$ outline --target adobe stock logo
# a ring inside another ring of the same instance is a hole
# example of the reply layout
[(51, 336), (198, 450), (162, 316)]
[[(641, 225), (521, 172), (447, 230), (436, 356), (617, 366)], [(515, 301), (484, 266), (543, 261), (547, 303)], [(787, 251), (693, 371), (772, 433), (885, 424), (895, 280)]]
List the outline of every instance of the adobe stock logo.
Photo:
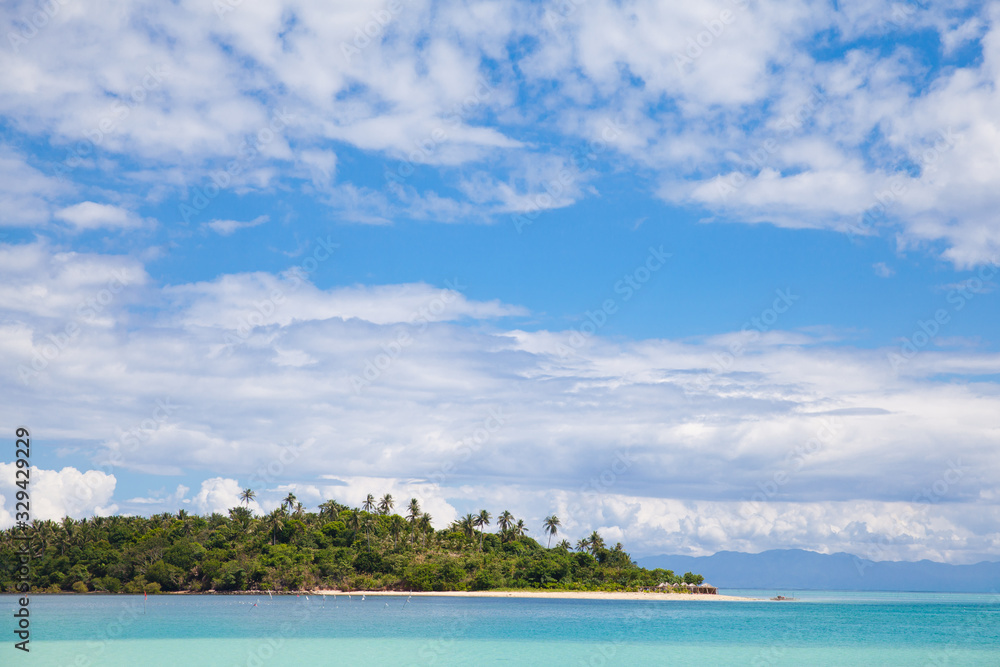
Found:
[(346, 61), (350, 63), (351, 59), (359, 55), (375, 41), (383, 37), (385, 32), (388, 27), (402, 10), (403, 6), (400, 0), (391, 0), (384, 8), (370, 11), (371, 20), (367, 21), (363, 27), (355, 27), (354, 32), (353, 45), (342, 41), (340, 45), (340, 50)]
[(20, 19), (12, 21), (12, 27), (18, 27), (18, 32), (7, 32), (7, 38), (12, 50), (16, 54), (20, 52), (21, 47), (25, 45), (47, 26), (54, 17), (59, 14), (62, 8), (71, 2), (71, 0), (49, 0), (34, 4), (39, 8), (31, 14)]
[(416, 340), (415, 335), (418, 336), (426, 331), (432, 322), (438, 321), (451, 303), (457, 300), (465, 286), (461, 285), (457, 277), (453, 280), (445, 280), (446, 289), (436, 294), (430, 302), (419, 307), (411, 316), (409, 320), (411, 327), (398, 329), (394, 338), (388, 343), (383, 342), (380, 346), (381, 352), (366, 360), (362, 374), (352, 374), (349, 381), (355, 394), (359, 394), (382, 376)]
[(37, 378), (54, 362), (73, 345), (84, 330), (82, 325), (87, 324), (94, 325), (105, 311), (109, 309), (120, 293), (130, 285), (131, 279), (126, 269), (111, 270), (111, 275), (104, 287), (88, 298), (79, 302), (76, 312), (76, 317), (65, 324), (60, 331), (46, 335), (44, 340), (32, 344), (32, 358), (29, 366), (20, 363), (17, 370), (20, 381), (26, 385), (33, 379)]
[[(697, 33), (693, 38), (689, 37), (686, 41), (686, 47), (682, 54), (674, 54), (674, 63), (679, 73), (683, 75), (687, 74), (694, 65), (695, 61), (703, 55), (707, 49), (711, 48), (715, 43), (737, 19), (737, 14), (728, 9), (723, 9), (715, 19), (706, 20), (702, 24), (705, 29)], [(731, 4), (738, 10), (746, 10), (749, 6), (751, 0), (730, 0)]]
[(952, 309), (939, 308), (925, 320), (917, 320), (911, 334), (903, 338), (897, 351), (888, 352), (886, 356), (888, 363), (893, 371), (897, 371), (916, 357), (919, 352), (932, 343), (945, 326), (951, 322), (953, 314), (957, 314), (971, 301), (979, 295), (989, 293), (991, 280), (1000, 268), (997, 258), (993, 257), (989, 263), (979, 267), (977, 275), (958, 284), (946, 295), (946, 302), (951, 305)]
[[(606, 325), (610, 317), (617, 313), (620, 307), (615, 297), (603, 300), (599, 308), (593, 311), (587, 310), (584, 315), (587, 319), (577, 327), (570, 329), (568, 338), (556, 346), (556, 352), (564, 358), (583, 347), (587, 341)], [(650, 246), (645, 260), (613, 284), (613, 292), (622, 296), (621, 302), (628, 302), (662, 268), (673, 255), (664, 251), (663, 246), (657, 247)]]

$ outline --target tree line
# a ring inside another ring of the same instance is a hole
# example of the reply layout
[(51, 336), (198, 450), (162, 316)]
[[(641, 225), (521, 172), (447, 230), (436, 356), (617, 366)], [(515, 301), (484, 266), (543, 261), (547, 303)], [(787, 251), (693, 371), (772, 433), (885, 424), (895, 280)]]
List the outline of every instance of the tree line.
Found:
[(415, 497), (398, 514), (391, 494), (376, 499), (371, 493), (357, 509), (330, 499), (309, 512), (291, 492), (274, 511), (256, 517), (249, 507), (257, 494), (245, 488), (238, 504), (225, 514), (193, 515), (183, 510), (146, 517), (118, 516), (33, 522), (29, 528), (0, 531), (0, 592), (14, 592), (23, 534), (28, 536), (33, 554), (31, 564), (33, 592), (102, 592), (111, 593), (290, 591), (329, 588), (344, 590), (447, 590), (536, 589), (625, 591), (665, 583), (702, 583), (703, 577), (689, 572), (682, 576), (664, 569), (648, 570), (637, 566), (619, 542), (610, 548), (596, 530), (572, 546), (565, 538), (552, 545), (559, 534), (560, 519), (553, 514), (544, 519), (545, 546), (530, 536), (526, 524), (506, 510), (494, 517), (488, 510), (468, 514), (437, 531)]

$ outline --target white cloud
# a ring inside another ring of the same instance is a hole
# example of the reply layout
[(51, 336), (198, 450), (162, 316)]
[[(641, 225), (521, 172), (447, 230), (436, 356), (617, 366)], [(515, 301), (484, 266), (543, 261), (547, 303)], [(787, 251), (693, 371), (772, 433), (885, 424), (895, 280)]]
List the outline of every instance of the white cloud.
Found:
[(315, 511), (319, 504), (331, 499), (353, 507), (361, 507), (369, 493), (380, 499), (387, 493), (393, 496), (395, 513), (405, 515), (407, 506), (412, 498), (417, 498), (421, 511), (431, 514), (433, 525), (439, 529), (445, 527), (459, 516), (447, 497), (447, 490), (425, 482), (402, 478), (326, 475), (320, 475), (318, 481), (311, 483), (294, 483), (277, 485), (260, 491), (258, 495), (263, 512), (269, 511), (279, 507), (286, 496), (291, 492), (309, 511)]
[(874, 264), (873, 263), (872, 267), (876, 275), (882, 278), (887, 278), (891, 277), (895, 275), (895, 271), (889, 267), (883, 262), (878, 262)]
[[(320, 290), (304, 282), (265, 324), (234, 343), (228, 303), (251, 306), (282, 279), (266, 274), (219, 277), (218, 281), (148, 290), (148, 298), (168, 305), (158, 326), (126, 330), (127, 309), (112, 309), (109, 327), (84, 327), (72, 345), (23, 387), (12, 374), (0, 379), (12, 410), (28, 423), (46, 423), (53, 440), (69, 440), (102, 464), (118, 451), (120, 470), (169, 475), (201, 473), (209, 477), (189, 503), (194, 511), (224, 511), (237, 504), (240, 487), (251, 486), (263, 511), (292, 489), (309, 508), (330, 497), (353, 502), (369, 493), (421, 498), (439, 525), (480, 505), (513, 511), (536, 524), (547, 513), (589, 498), (585, 486), (615, 473), (598, 506), (565, 523), (566, 534), (599, 527), (641, 553), (676, 550), (684, 538), (691, 550), (711, 550), (721, 538), (747, 548), (793, 544), (818, 549), (862, 544), (876, 526), (874, 519), (893, 503), (910, 508), (907, 530), (941, 531), (945, 518), (963, 537), (947, 550), (938, 531), (928, 538), (926, 554), (956, 560), (1000, 553), (994, 528), (973, 528), (963, 517), (993, 512), (994, 502), (980, 492), (1000, 485), (994, 416), (1000, 409), (989, 375), (1000, 373), (1000, 357), (965, 346), (952, 352), (932, 345), (895, 370), (883, 350), (852, 349), (827, 333), (772, 331), (756, 337), (736, 333), (695, 341), (649, 340), (624, 343), (567, 331), (509, 331), (488, 321), (514, 311), (513, 307), (474, 301), (424, 284)], [(0, 336), (0, 360), (9, 369), (26, 362), (47, 314), (10, 300), (21, 322)], [(766, 498), (773, 526), (757, 537), (733, 509), (775, 478), (784, 472), (780, 489)], [(963, 472), (936, 502), (914, 498), (945, 475), (950, 461), (959, 461)], [(423, 322), (412, 315), (447, 294), (456, 308)], [(49, 264), (60, 254), (34, 245), (19, 256), (33, 266)], [(673, 527), (641, 516), (669, 516), (689, 518)], [(93, 404), (79, 396), (126, 396), (126, 400)], [(793, 541), (794, 527), (824, 521), (823, 531), (810, 528)], [(944, 374), (964, 374), (970, 381), (941, 383)], [(920, 551), (917, 540), (897, 553), (912, 557)], [(619, 455), (632, 462), (626, 470), (613, 470)], [(153, 505), (138, 500), (128, 506), (144, 512)], [(465, 326), (453, 322), (459, 316), (475, 318)], [(109, 495), (91, 505), (110, 508)], [(98, 266), (114, 258), (89, 257)], [(170, 415), (156, 411), (165, 400)]]
[(942, 36), (942, 43), (945, 54), (949, 54), (970, 41), (981, 38), (987, 27), (985, 23), (978, 17), (974, 17), (965, 21), (953, 29), (946, 29), (941, 32)]
[[(31, 469), (30, 488), (30, 514), (32, 520), (61, 520), (65, 515), (78, 519), (97, 515), (104, 516), (115, 513), (119, 507), (112, 500), (117, 481), (115, 476), (96, 470), (81, 471), (70, 466), (59, 470)], [(16, 512), (21, 511), (15, 508), (16, 494), (21, 489), (15, 485), (15, 473), (17, 469), (14, 463), (0, 463), (0, 528), (7, 528), (14, 524)]]
[(124, 208), (117, 206), (86, 201), (59, 210), (55, 213), (55, 217), (70, 224), (77, 230), (92, 230), (102, 228), (112, 228), (125, 229), (134, 228), (141, 225), (141, 220)]
[(336, 170), (337, 158), (336, 154), (331, 151), (307, 150), (299, 153), (298, 158), (309, 170), (311, 179), (314, 186), (319, 189), (328, 189), (334, 178)]
[(185, 497), (190, 488), (179, 484), (173, 494), (148, 497), (136, 497), (123, 501), (127, 504), (146, 505), (161, 506), (166, 508), (171, 512), (184, 502), (191, 502)]
[(722, 549), (755, 553), (772, 548), (806, 548), (828, 553), (844, 552), (875, 560), (919, 560), (925, 558), (937, 561), (971, 563), (994, 557), (996, 547), (1000, 544), (997, 533), (983, 534), (978, 525), (985, 516), (996, 517), (1000, 513), (995, 506), (983, 507), (981, 516), (973, 519), (956, 506), (863, 501), (823, 503), (768, 502), (756, 513), (751, 503), (682, 502), (643, 498), (615, 498), (606, 500), (603, 514), (610, 525), (622, 525), (626, 535), (638, 532), (645, 537), (642, 549), (646, 554), (657, 553), (707, 555)]
[[(821, 8), (796, 0), (714, 0), (693, 5), (592, 0), (584, 6), (499, 4), (447, 7), (425, 2), (407, 3), (360, 46), (353, 43), (375, 13), (388, 11), (381, 0), (322, 9), (281, 1), (218, 13), (200, 3), (123, 6), (113, 13), (82, 1), (64, 9), (22, 48), (1, 53), (0, 111), (22, 134), (53, 143), (70, 179), (81, 169), (126, 175), (154, 190), (187, 196), (235, 160), (240, 171), (228, 186), (239, 192), (295, 184), (354, 221), (383, 224), (401, 216), (450, 222), (495, 220), (506, 212), (565, 207), (594, 192), (595, 165), (650, 172), (656, 193), (671, 202), (708, 207), (722, 220), (850, 231), (885, 191), (900, 190), (875, 222), (854, 234), (898, 234), (900, 245), (929, 247), (960, 267), (983, 263), (1000, 250), (1000, 229), (995, 220), (999, 97), (992, 85), (1000, 62), (1000, 30), (995, 9), (970, 6), (912, 8), (855, 1)], [(19, 186), (0, 193), (6, 224), (41, 224), (64, 189), (6, 148), (0, 155), (0, 173), (15, 176)], [(342, 143), (412, 168), (430, 168), (457, 192), (417, 179), (377, 189), (346, 174), (337, 159)], [(969, 45), (981, 46), (982, 59), (927, 72), (908, 47), (885, 52), (854, 46), (859, 38), (936, 31), (947, 55)], [(63, 208), (59, 216), (80, 228), (136, 226), (140, 219), (119, 207), (90, 201)], [(559, 181), (568, 148), (588, 141), (595, 161)], [(817, 62), (807, 45), (841, 34), (844, 53)], [(748, 181), (722, 202), (716, 191), (716, 178), (745, 173)], [(952, 146), (928, 159), (939, 131), (958, 137)], [(600, 141), (610, 119), (619, 126), (612, 141)], [(10, 23), (19, 17), (16, 5), (0, 10)], [(162, 39), (151, 39), (143, 25), (154, 22)], [(526, 45), (512, 63), (510, 40)], [(220, 234), (236, 227), (219, 219)], [(777, 146), (755, 158), (769, 140)]]
[(200, 490), (192, 500), (192, 507), (198, 513), (204, 515), (215, 513), (226, 515), (228, 510), (240, 504), (240, 495), (242, 489), (236, 479), (216, 477), (202, 481)]
[(283, 279), (270, 274), (258, 272), (250, 274), (226, 275), (210, 283), (199, 283), (169, 287), (164, 292), (180, 309), (180, 319), (187, 326), (213, 326), (236, 330), (246, 330), (271, 324), (286, 326), (294, 321), (355, 318), (378, 324), (449, 321), (466, 318), (485, 319), (527, 314), (523, 308), (503, 304), (497, 301), (479, 302), (468, 299), (454, 288), (439, 289), (423, 283), (400, 285), (346, 287), (322, 290), (293, 276)]
[(0, 308), (16, 321), (37, 317), (54, 318), (85, 324), (110, 323), (112, 313), (120, 310), (124, 304), (135, 300), (137, 291), (148, 281), (148, 275), (141, 263), (127, 256), (121, 256), (57, 251), (43, 241), (30, 244), (0, 244)]
[(213, 220), (202, 225), (223, 236), (228, 236), (241, 229), (256, 227), (269, 221), (269, 216), (262, 215), (250, 221), (243, 222), (234, 220)]
[(51, 209), (51, 200), (65, 193), (69, 189), (67, 185), (45, 175), (27, 163), (23, 155), (16, 152), (6, 145), (0, 144), (0, 227), (39, 225), (48, 222)]
[(790, 65), (775, 93), (774, 112), (760, 118), (762, 130), (720, 141), (716, 130), (701, 143), (708, 148), (700, 167), (701, 176), (668, 176), (659, 194), (665, 199), (706, 205), (729, 221), (766, 222), (793, 228), (827, 228), (859, 235), (895, 233), (902, 247), (944, 247), (942, 255), (960, 268), (988, 262), (1000, 250), (1000, 229), (991, 213), (1000, 203), (995, 190), (984, 183), (1000, 171), (993, 147), (997, 142), (996, 110), (1000, 102), (991, 84), (1000, 61), (989, 45), (1000, 39), (1000, 25), (991, 19), (989, 31), (983, 36), (984, 60), (966, 66), (942, 69), (934, 83), (921, 91), (906, 82), (915, 65), (904, 50), (883, 58), (861, 50), (847, 52), (842, 59), (803, 69), (804, 60)]
[[(54, 217), (77, 229), (133, 229), (144, 222), (114, 193), (94, 191), (78, 174), (93, 170), (149, 189), (150, 202), (198, 189), (234, 159), (241, 169), (234, 192), (297, 184), (350, 219), (383, 225), (402, 215), (427, 220), (482, 222), (512, 212), (569, 206), (597, 188), (601, 168), (639, 174), (666, 200), (710, 209), (719, 220), (896, 236), (901, 248), (930, 247), (961, 268), (1000, 253), (998, 222), (1000, 22), (993, 7), (973, 15), (935, 7), (894, 17), (899, 7), (848, 1), (836, 12), (798, 2), (672, 4), (594, 0), (560, 15), (565, 6), (408, 4), (369, 45), (348, 58), (343, 51), (383, 2), (317, 7), (289, 3), (243, 4), (221, 18), (207, 3), (105, 6), (73, 2), (20, 50), (0, 50), (0, 113), (25, 139), (53, 146), (75, 185), (45, 175), (12, 147), (0, 148), (0, 225), (43, 225)], [(100, 456), (162, 396), (184, 397), (184, 409), (122, 464), (131, 471), (225, 475), (205, 481), (193, 504), (208, 511), (232, 507), (235, 480), (275, 461), (290, 422), (314, 452), (287, 464), (264, 492), (294, 488), (310, 499), (382, 486), (400, 494), (423, 492), (442, 518), (461, 511), (466, 498), (481, 497), (531, 516), (555, 493), (580, 493), (565, 481), (598, 477), (613, 454), (625, 448), (638, 462), (617, 485), (600, 527), (645, 547), (709, 549), (726, 539), (750, 547), (787, 542), (804, 526), (800, 545), (860, 544), (920, 488), (941, 472), (940, 442), (971, 467), (946, 503), (914, 513), (907, 531), (925, 530), (928, 555), (1000, 554), (994, 527), (971, 531), (951, 509), (993, 517), (996, 462), (996, 391), (982, 378), (1000, 370), (996, 355), (930, 346), (895, 373), (881, 351), (859, 350), (811, 332), (772, 331), (720, 366), (738, 333), (697, 341), (614, 342), (597, 336), (575, 346), (569, 332), (506, 331), (497, 320), (526, 310), (420, 283), (323, 289), (267, 273), (246, 273), (154, 289), (142, 265), (132, 258), (67, 252), (36, 244), (0, 247), (0, 358), (8, 369), (42, 360), (32, 385), (0, 377), (13, 411), (51, 423), (55, 437), (87, 443)], [(928, 73), (907, 48), (886, 54), (859, 47), (817, 63), (804, 45), (837, 31), (851, 41), (887, 28), (935, 31), (948, 53), (977, 43), (983, 58)], [(768, 530), (755, 537), (726, 504), (751, 491), (816, 432), (819, 413), (839, 411), (842, 430), (784, 486)], [(393, 160), (392, 169), (426, 169), (449, 188), (414, 178), (383, 187), (351, 182), (340, 145)], [(462, 448), (493, 408), (510, 418), (468, 459)], [(129, 327), (144, 315), (128, 306), (141, 298), (164, 309), (152, 327)], [(50, 338), (79, 323), (72, 345), (49, 360)], [(255, 223), (213, 219), (205, 228), (224, 235)], [(952, 550), (930, 533), (937, 520), (960, 537)], [(438, 490), (423, 491), (431, 478), (459, 459)], [(508, 62), (512, 38), (528, 51), (515, 67)], [(963, 373), (970, 382), (940, 385), (940, 373)], [(80, 396), (127, 396), (95, 406)], [(127, 273), (127, 289), (110, 288), (117, 273)], [(4, 5), (0, 14), (10, 22), (20, 6)], [(345, 487), (323, 482), (334, 473)], [(568, 155), (581, 142), (585, 155)]]
[[(311, 144), (321, 137), (340, 139), (365, 148), (408, 154), (414, 141), (440, 129), (449, 133), (444, 142), (477, 146), (518, 145), (496, 130), (466, 123), (470, 113), (503, 106), (501, 95), (483, 95), (479, 66), (484, 40), (504, 40), (514, 8), (493, 8), (494, 21), (486, 25), (455, 15), (460, 24), (450, 24), (447, 11), (437, 20), (432, 7), (419, 3), (407, 5), (385, 28), (392, 40), (374, 38), (358, 56), (345, 57), (342, 45), (351, 45), (375, 13), (386, 11), (385, 2), (374, 0), (341, 7), (312, 7), (276, 2), (254, 8), (240, 7), (220, 18), (212, 7), (193, 3), (143, 8), (127, 6), (107, 17), (98, 17), (83, 4), (74, 10), (65, 9), (30, 41), (30, 47), (3, 54), (5, 96), (0, 112), (24, 120), (28, 131), (52, 133), (72, 156), (81, 137), (91, 143), (84, 157), (91, 158), (94, 149), (176, 161), (235, 155), (243, 138), (267, 127), (271, 105), (288, 105)], [(316, 149), (303, 153), (303, 160), (332, 175), (332, 164)], [(268, 143), (266, 152), (292, 157), (284, 137)], [(151, 40), (139, 23), (153, 21), (167, 41)], [(447, 38), (456, 27), (479, 39), (464, 45)], [(282, 83), (283, 91), (269, 90), (259, 96), (261, 77)], [(426, 26), (437, 32), (424, 49), (415, 42)], [(5, 19), (17, 19), (16, 7), (4, 7)], [(104, 62), (100, 76), (94, 74), (92, 62)], [(288, 17), (295, 16), (294, 28), (286, 30)], [(284, 41), (285, 47), (274, 49), (275, 40)], [(470, 110), (464, 102), (471, 97), (475, 102)], [(94, 43), (95, 32), (106, 37)]]

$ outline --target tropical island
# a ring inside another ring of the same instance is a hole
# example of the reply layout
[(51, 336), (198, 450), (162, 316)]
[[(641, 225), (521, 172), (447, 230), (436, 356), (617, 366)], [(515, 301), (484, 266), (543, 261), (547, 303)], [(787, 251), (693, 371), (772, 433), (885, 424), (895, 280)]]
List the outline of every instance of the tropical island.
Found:
[(290, 592), (308, 590), (373, 591), (575, 591), (692, 593), (704, 581), (701, 575), (638, 567), (619, 542), (610, 548), (596, 531), (573, 545), (558, 536), (561, 522), (554, 514), (544, 519), (545, 546), (528, 535), (528, 526), (505, 510), (495, 517), (486, 510), (467, 515), (438, 531), (415, 498), (408, 502), (403, 516), (395, 512), (395, 501), (388, 493), (377, 500), (370, 494), (359, 509), (330, 500), (309, 513), (291, 492), (278, 509), (258, 517), (248, 508), (256, 493), (246, 488), (239, 504), (225, 515), (160, 514), (149, 517), (117, 516), (32, 522), (31, 526), (0, 531), (0, 592), (22, 592), (18, 586), (22, 544), (29, 543), (33, 556), (30, 563), (32, 593), (158, 593), (162, 592), (229, 593), (255, 591)]

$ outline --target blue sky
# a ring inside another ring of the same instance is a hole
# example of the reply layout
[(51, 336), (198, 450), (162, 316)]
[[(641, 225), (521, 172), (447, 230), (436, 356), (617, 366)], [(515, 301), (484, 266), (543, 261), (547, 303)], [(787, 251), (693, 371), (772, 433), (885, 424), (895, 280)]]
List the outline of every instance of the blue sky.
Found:
[[(571, 540), (596, 529), (640, 555), (797, 547), (874, 558), (969, 562), (1000, 557), (997, 496), (998, 308), (1000, 118), (1000, 7), (990, 3), (606, 2), (551, 3), (354, 2), (320, 9), (293, 2), (239, 3), (206, 3), (5, 4), (0, 62), (0, 354), (7, 429), (26, 423), (35, 432), (36, 506), (40, 516), (227, 510), (249, 485), (266, 512), (291, 490), (309, 507), (330, 498), (358, 504), (368, 492), (420, 499), (440, 527), (471, 509), (510, 510), (533, 526), (555, 511)], [(13, 472), (0, 481), (0, 524), (10, 522)]]

